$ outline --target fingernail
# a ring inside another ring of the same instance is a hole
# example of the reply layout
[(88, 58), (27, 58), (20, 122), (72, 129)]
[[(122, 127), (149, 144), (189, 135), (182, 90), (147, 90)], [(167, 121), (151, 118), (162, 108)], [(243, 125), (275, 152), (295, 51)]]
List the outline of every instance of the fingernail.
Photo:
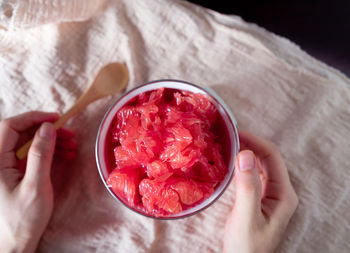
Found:
[(243, 150), (239, 156), (239, 168), (241, 171), (245, 171), (250, 170), (254, 168), (255, 168), (255, 156), (253, 152), (248, 150), (244, 151)]
[(49, 139), (53, 138), (53, 137), (55, 133), (55, 129), (53, 125), (53, 124), (46, 122), (42, 124), (39, 130), (39, 136), (43, 138)]

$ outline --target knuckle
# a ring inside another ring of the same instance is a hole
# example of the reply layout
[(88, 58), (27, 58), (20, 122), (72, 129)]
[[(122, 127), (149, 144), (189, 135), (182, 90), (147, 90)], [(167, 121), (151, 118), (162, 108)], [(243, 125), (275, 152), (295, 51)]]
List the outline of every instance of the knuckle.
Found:
[(35, 143), (30, 147), (29, 154), (30, 156), (35, 157), (41, 159), (42, 159), (46, 158), (50, 156), (51, 147), (45, 143)]
[(296, 209), (299, 204), (299, 198), (295, 192), (293, 192), (292, 201), (293, 204), (295, 209)]
[(258, 186), (252, 182), (250, 183), (244, 182), (246, 183), (241, 184), (238, 190), (239, 192), (240, 190), (240, 194), (242, 194), (246, 196), (258, 196), (260, 195), (260, 191)]
[(291, 212), (291, 214), (292, 212), (293, 214), (296, 209), (299, 203), (299, 199), (297, 195), (294, 190), (292, 191), (288, 194), (288, 195), (286, 199), (286, 204), (288, 207), (288, 208)]
[(278, 147), (275, 143), (269, 141), (269, 148), (273, 154), (279, 154), (280, 152), (279, 148)]
[(6, 152), (1, 155), (0, 156), (0, 167), (3, 168), (9, 168), (16, 167), (17, 163), (16, 158), (14, 152)]
[(252, 184), (245, 183), (241, 185), (241, 190), (247, 194), (256, 194), (256, 187)]
[(29, 193), (29, 192), (35, 195), (36, 195), (37, 191), (36, 192), (37, 187), (35, 186), (37, 186), (35, 182), (31, 181), (26, 181), (25, 184), (22, 185), (22, 186), (25, 190), (25, 192)]

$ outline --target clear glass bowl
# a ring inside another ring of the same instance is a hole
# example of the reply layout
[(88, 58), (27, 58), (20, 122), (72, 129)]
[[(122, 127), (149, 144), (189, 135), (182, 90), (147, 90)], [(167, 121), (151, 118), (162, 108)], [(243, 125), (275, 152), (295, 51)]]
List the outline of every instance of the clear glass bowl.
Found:
[[(109, 108), (101, 122), (97, 136), (95, 150), (96, 160), (99, 173), (106, 188), (113, 197), (116, 200), (124, 205), (128, 208), (142, 215), (158, 219), (174, 219), (187, 217), (197, 213), (205, 209), (215, 202), (224, 192), (233, 177), (234, 169), (234, 164), (235, 158), (239, 151), (239, 142), (236, 121), (229, 108), (224, 102), (212, 89), (205, 87), (201, 87), (184, 81), (176, 80), (156, 80), (138, 86), (119, 97), (115, 103)], [(161, 87), (189, 91), (195, 93), (205, 94), (210, 97), (211, 101), (216, 107), (221, 116), (226, 128), (227, 136), (230, 139), (227, 142), (229, 147), (225, 146), (223, 149), (229, 150), (228, 171), (224, 179), (216, 188), (213, 194), (204, 201), (193, 207), (176, 214), (163, 217), (155, 217), (140, 210), (131, 207), (120, 198), (108, 187), (106, 182), (108, 178), (109, 172), (108, 167), (111, 167), (111, 161), (108, 161), (109, 157), (107, 154), (107, 136), (114, 118), (119, 109), (121, 108), (137, 95), (148, 91), (155, 90)]]

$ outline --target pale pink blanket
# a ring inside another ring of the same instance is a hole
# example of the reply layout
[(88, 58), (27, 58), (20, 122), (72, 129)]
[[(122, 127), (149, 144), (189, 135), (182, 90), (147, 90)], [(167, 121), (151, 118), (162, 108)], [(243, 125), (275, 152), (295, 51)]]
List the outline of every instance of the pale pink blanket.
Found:
[[(290, 224), (279, 248), (279, 252), (350, 252), (350, 145), (350, 81), (341, 73), (312, 58), (292, 43), (236, 16), (227, 16), (178, 0), (121, 0), (109, 1), (79, 0), (25, 0), (1, 1), (0, 22), (0, 119), (31, 110), (59, 111), (63, 112), (69, 108), (93, 79), (100, 68), (110, 61), (125, 61), (131, 73), (128, 89), (146, 81), (165, 78), (181, 79), (213, 88), (229, 105), (237, 119), (239, 127), (275, 141), (284, 155), (292, 181), (300, 198), (300, 204)], [(224, 223), (233, 204), (234, 188), (233, 184), (215, 204), (201, 213), (186, 219), (171, 221), (158, 221), (133, 213), (113, 200), (102, 184), (95, 165), (94, 146), (99, 123), (107, 109), (119, 95), (96, 102), (66, 125), (76, 130), (80, 146), (78, 158), (72, 162), (55, 161), (53, 176), (55, 191), (55, 207), (53, 217), (39, 245), (40, 252), (221, 252)]]

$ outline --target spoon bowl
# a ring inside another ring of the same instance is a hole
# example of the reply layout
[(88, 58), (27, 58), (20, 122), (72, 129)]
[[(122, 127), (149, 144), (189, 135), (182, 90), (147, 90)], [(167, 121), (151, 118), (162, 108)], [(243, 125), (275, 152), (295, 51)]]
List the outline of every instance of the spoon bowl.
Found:
[[(54, 123), (55, 129), (59, 129), (61, 127), (71, 118), (77, 114), (82, 110), (89, 104), (99, 99), (107, 96), (112, 95), (125, 89), (129, 79), (129, 73), (127, 67), (124, 63), (117, 62), (113, 62), (106, 65), (99, 71), (94, 81), (75, 103), (66, 113), (62, 114), (58, 120)], [(16, 155), (19, 160), (24, 159), (27, 155), (33, 139), (25, 144), (17, 150)]]

